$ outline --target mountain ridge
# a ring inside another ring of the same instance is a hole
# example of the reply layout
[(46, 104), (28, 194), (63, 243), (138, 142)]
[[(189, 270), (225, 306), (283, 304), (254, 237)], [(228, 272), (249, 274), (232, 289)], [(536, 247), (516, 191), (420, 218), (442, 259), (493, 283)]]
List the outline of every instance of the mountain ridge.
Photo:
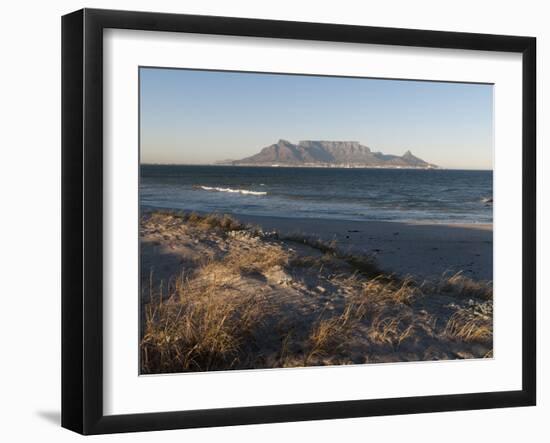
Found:
[(306, 167), (322, 167), (407, 168), (430, 169), (439, 167), (414, 156), (409, 149), (401, 156), (372, 151), (371, 148), (356, 141), (303, 140), (296, 144), (281, 138), (277, 143), (262, 148), (259, 153), (242, 159), (222, 163), (227, 164), (246, 166), (283, 166)]

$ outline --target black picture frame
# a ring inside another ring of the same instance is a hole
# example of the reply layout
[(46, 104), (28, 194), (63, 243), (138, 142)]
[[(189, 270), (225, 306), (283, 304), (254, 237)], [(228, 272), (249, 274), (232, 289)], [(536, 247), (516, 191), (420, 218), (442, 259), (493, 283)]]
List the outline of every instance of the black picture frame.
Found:
[[(62, 20), (62, 426), (83, 434), (95, 434), (310, 420), (525, 406), (536, 405), (536, 63), (536, 38), (526, 37), (355, 26), (207, 16), (83, 9), (64, 16)], [(103, 410), (102, 274), (103, 264), (103, 107), (103, 30), (108, 28), (309, 40), (509, 52), (522, 54), (523, 75), (522, 120), (523, 227), (522, 238), (522, 390), (510, 391), (314, 403), (118, 415), (104, 415)]]

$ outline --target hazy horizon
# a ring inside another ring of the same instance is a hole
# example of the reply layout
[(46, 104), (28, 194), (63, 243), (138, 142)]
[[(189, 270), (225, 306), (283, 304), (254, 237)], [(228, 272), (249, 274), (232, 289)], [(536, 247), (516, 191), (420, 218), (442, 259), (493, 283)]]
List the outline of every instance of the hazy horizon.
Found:
[(142, 164), (204, 165), (226, 160), (236, 160), (256, 154), (263, 148), (283, 139), (296, 143), (302, 140), (356, 141), (376, 151), (401, 156), (409, 149), (417, 157), (446, 169), (466, 169), (493, 170), (493, 85), (401, 80), (293, 75), (155, 68), (140, 68), (140, 156)]
[[(206, 162), (202, 163), (196, 162), (191, 162), (187, 163), (183, 162), (179, 163), (167, 162), (145, 162), (141, 161), (140, 166), (199, 166), (228, 167), (259, 168), (269, 168), (272, 166), (262, 165), (240, 165), (222, 164), (214, 162)], [(309, 165), (305, 166), (295, 165), (278, 165), (277, 168), (290, 168), (294, 169), (299, 168), (307, 168), (311, 169), (316, 168), (325, 169), (323, 168), (336, 169), (351, 169), (345, 166), (326, 166), (318, 165), (320, 166)], [(481, 168), (439, 167), (438, 169), (448, 170), (481, 171), (492, 171), (492, 168)], [(409, 169), (406, 167), (399, 168), (370, 166), (365, 167), (360, 166), (357, 168), (350, 168), (353, 169)]]

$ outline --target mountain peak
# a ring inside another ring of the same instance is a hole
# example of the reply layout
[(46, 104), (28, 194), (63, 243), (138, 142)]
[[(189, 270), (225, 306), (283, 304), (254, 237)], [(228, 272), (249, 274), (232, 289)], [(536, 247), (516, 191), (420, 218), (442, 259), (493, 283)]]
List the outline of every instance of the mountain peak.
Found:
[(277, 144), (282, 145), (290, 145), (293, 144), (289, 141), (284, 139), (279, 139), (277, 143)]
[(258, 154), (233, 162), (234, 165), (247, 165), (270, 166), (275, 165), (288, 166), (349, 167), (412, 168), (431, 168), (436, 166), (414, 156), (409, 150), (402, 156), (384, 154), (380, 152), (374, 152), (368, 147), (356, 141), (301, 140), (296, 144), (281, 138), (277, 143), (268, 146), (262, 149)]

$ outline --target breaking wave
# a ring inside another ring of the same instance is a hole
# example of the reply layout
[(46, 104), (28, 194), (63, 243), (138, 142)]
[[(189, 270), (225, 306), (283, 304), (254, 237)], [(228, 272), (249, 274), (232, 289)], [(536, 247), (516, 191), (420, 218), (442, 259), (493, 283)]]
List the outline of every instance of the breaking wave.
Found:
[(267, 192), (252, 191), (243, 189), (223, 188), (219, 187), (199, 186), (194, 187), (200, 189), (207, 191), (216, 192), (221, 192), (236, 193), (246, 195), (264, 196), (267, 195)]

